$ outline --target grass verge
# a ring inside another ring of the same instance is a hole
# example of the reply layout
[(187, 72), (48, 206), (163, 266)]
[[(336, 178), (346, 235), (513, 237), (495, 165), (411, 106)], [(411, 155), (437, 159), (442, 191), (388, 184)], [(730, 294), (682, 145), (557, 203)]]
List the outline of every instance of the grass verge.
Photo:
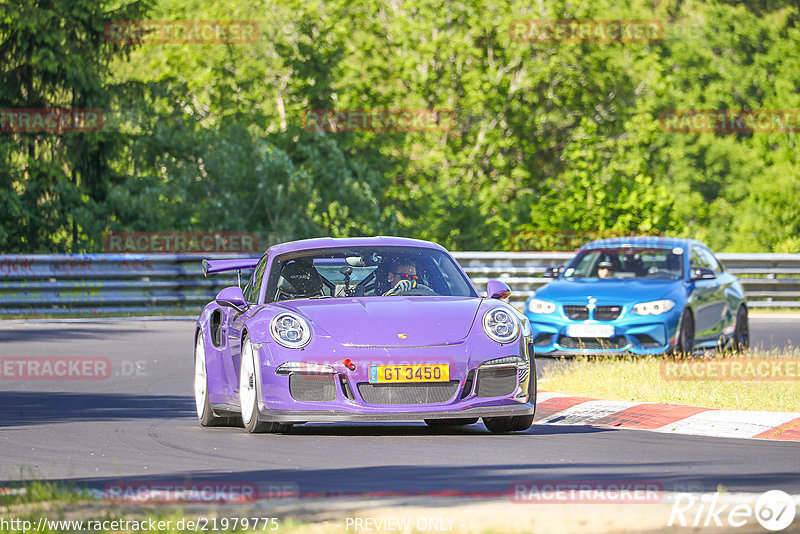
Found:
[[(544, 390), (600, 399), (680, 404), (725, 409), (800, 412), (800, 382), (796, 373), (800, 365), (800, 350), (777, 352), (763, 352), (753, 351), (742, 356), (719, 358), (712, 356), (680, 360), (663, 357), (577, 357), (547, 367), (539, 385)], [(755, 366), (764, 358), (771, 364), (777, 359), (789, 363), (780, 374), (747, 373), (747, 361), (757, 359)], [(742, 372), (729, 377), (720, 372), (722, 364), (729, 365), (737, 359), (742, 361)], [(705, 370), (701, 376), (711, 379), (698, 379), (694, 369)], [(716, 373), (719, 378), (709, 378)]]

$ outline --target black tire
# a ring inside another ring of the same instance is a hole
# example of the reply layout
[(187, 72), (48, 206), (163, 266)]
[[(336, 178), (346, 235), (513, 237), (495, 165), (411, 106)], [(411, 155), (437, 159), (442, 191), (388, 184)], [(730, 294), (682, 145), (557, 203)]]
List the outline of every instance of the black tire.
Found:
[(505, 417), (484, 417), (483, 422), (488, 430), (494, 433), (502, 433), (524, 431), (530, 428), (533, 422), (534, 416), (530, 415)]
[(532, 425), (534, 418), (536, 401), (537, 377), (537, 373), (534, 355), (530, 355), (531, 364), (530, 371), (528, 388), (529, 394), (529, 402), (534, 405), (534, 414), (522, 416), (500, 417), (484, 417), (483, 422), (487, 429), (494, 433), (502, 433), (524, 431), (529, 429)]
[(690, 310), (686, 309), (681, 316), (680, 325), (680, 331), (676, 346), (673, 351), (676, 355), (683, 356), (690, 356), (693, 354), (694, 346), (694, 336), (695, 332), (693, 316)]
[(746, 307), (742, 305), (737, 311), (736, 322), (732, 343), (732, 350), (737, 353), (745, 352), (749, 347), (750, 343), (749, 334), (749, 324), (748, 313)]
[(462, 426), (470, 425), (478, 422), (479, 418), (465, 418), (443, 419), (424, 419), (425, 423), (430, 427), (439, 428), (443, 427)]
[[(283, 433), (288, 432), (293, 425), (274, 422), (267, 422), (259, 420), (258, 400), (260, 391), (260, 386), (258, 378), (258, 373), (254, 372), (256, 360), (252, 351), (252, 347), (249, 341), (249, 336), (245, 336), (242, 345), (242, 351), (240, 363), (240, 403), (242, 410), (242, 415), (241, 420), (246, 430), (250, 433)], [(244, 381), (248, 384), (248, 389), (253, 392), (251, 403), (252, 412), (248, 412), (250, 416), (248, 421), (244, 408), (244, 403), (248, 401), (242, 401), (242, 385)]]

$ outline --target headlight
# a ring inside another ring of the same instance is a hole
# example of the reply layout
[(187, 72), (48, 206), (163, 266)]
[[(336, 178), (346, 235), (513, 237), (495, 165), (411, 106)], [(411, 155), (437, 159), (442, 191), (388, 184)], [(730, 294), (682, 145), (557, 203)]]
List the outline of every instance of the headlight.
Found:
[(673, 300), (667, 299), (641, 303), (639, 303), (633, 306), (633, 312), (639, 315), (659, 315), (670, 311), (676, 304)]
[(273, 318), (270, 324), (270, 332), (275, 341), (281, 345), (288, 348), (301, 348), (308, 344), (311, 338), (311, 329), (307, 322), (301, 317), (292, 313), (280, 313)]
[(556, 308), (556, 304), (536, 298), (532, 298), (528, 303), (528, 310), (535, 314), (549, 314), (555, 312)]
[(484, 314), (483, 321), (483, 327), (485, 332), (489, 338), (500, 343), (509, 343), (515, 340), (519, 334), (519, 323), (514, 317), (511, 311), (504, 308), (493, 308)]

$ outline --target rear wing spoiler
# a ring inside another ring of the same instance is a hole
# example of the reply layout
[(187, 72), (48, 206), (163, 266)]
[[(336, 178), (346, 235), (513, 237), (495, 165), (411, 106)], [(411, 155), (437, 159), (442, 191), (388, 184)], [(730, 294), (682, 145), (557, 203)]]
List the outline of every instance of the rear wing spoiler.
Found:
[(260, 260), (260, 258), (245, 258), (241, 259), (224, 259), (212, 260), (202, 259), (202, 268), (204, 276), (206, 277), (211, 274), (228, 271), (240, 271), (244, 269), (250, 269), (255, 267)]

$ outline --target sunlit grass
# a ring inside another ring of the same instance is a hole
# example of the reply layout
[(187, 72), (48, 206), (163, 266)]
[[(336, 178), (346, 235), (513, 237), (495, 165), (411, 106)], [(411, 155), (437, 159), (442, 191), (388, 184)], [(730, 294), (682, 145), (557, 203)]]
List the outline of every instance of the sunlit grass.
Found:
[[(800, 412), (800, 382), (797, 378), (780, 380), (761, 380), (721, 379), (703, 380), (667, 379), (662, 367), (669, 363), (694, 362), (698, 359), (678, 360), (661, 357), (609, 357), (577, 357), (563, 365), (548, 366), (538, 386), (543, 390), (601, 399), (643, 402), (657, 402), (700, 406), (714, 408), (793, 412)], [(738, 357), (745, 358), (772, 358), (791, 359), (800, 365), (800, 350), (754, 351)], [(712, 353), (704, 358), (713, 358), (722, 356)]]

